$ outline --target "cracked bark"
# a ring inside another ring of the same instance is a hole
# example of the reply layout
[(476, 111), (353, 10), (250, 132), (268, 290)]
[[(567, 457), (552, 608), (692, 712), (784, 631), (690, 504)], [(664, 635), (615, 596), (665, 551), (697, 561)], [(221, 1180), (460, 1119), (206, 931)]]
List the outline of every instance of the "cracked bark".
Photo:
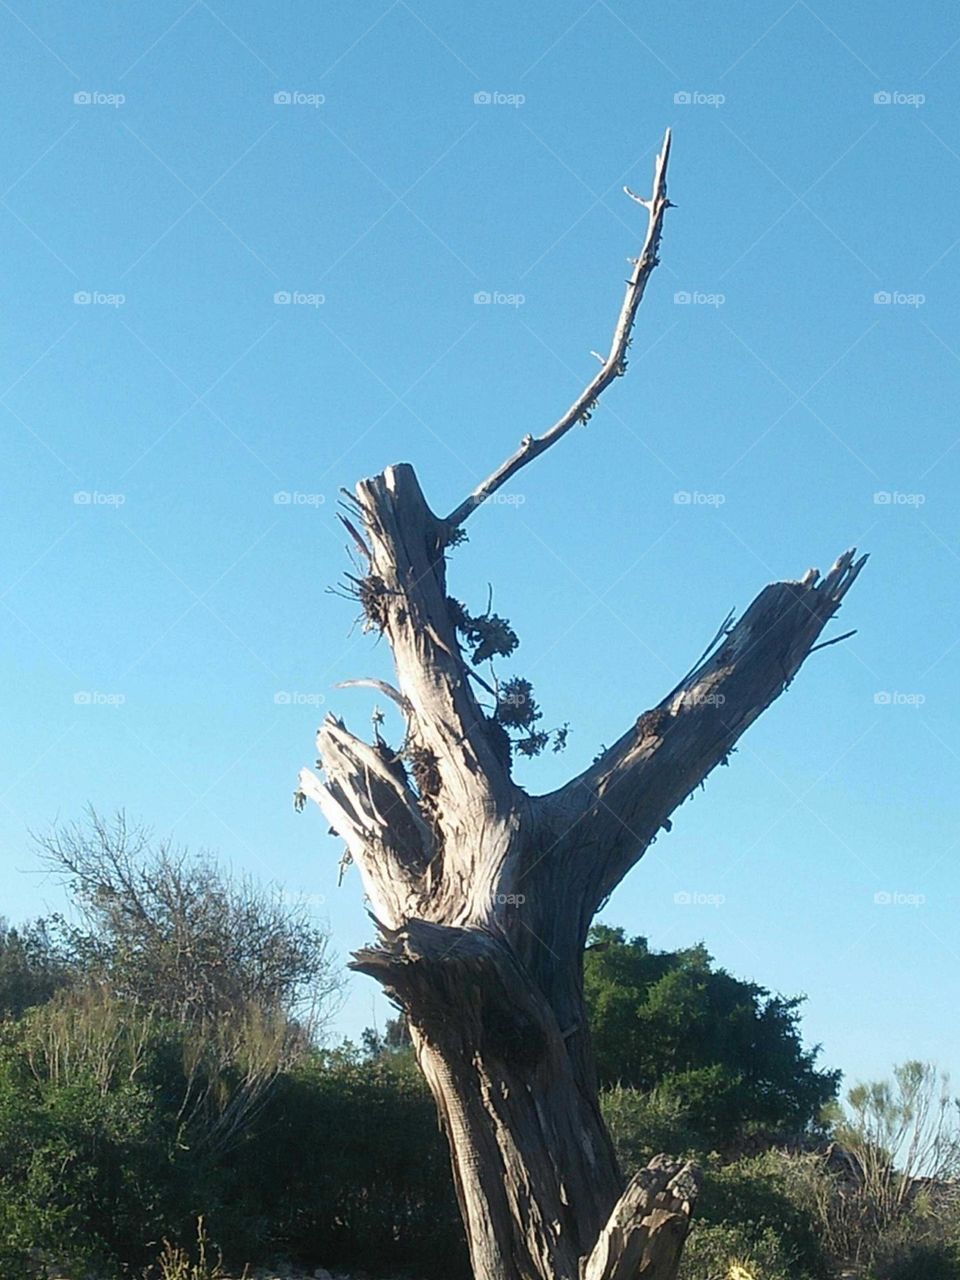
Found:
[(706, 656), (658, 706), (643, 713), (597, 761), (554, 793), (532, 797), (514, 782), (493, 725), (476, 700), (448, 605), (445, 553), (456, 530), (486, 498), (588, 414), (597, 397), (624, 369), (631, 328), (657, 254), (666, 199), (669, 133), (656, 160), (646, 236), (633, 266), (607, 358), (585, 390), (543, 437), (529, 438), (447, 518), (431, 512), (411, 467), (403, 463), (358, 484), (347, 527), (368, 571), (359, 586), (367, 617), (386, 636), (393, 653), (398, 688), (374, 682), (395, 701), (405, 717), (407, 756), (417, 762), (411, 779), (381, 743), (366, 744), (328, 715), (316, 740), (324, 778), (304, 769), (299, 793), (316, 801), (357, 862), (378, 940), (355, 956), (354, 968), (375, 978), (407, 1014), (417, 1058), (438, 1105), (449, 1147), (476, 1280), (674, 1280), (697, 1189), (698, 1171), (662, 1155), (625, 1186), (600, 1111), (582, 990), (582, 956), (589, 925), (597, 909), (669, 822), (671, 813), (728, 753), (746, 728), (789, 684), (863, 566), (847, 551), (823, 578), (812, 569), (800, 580), (766, 586), (734, 627), (723, 629)]

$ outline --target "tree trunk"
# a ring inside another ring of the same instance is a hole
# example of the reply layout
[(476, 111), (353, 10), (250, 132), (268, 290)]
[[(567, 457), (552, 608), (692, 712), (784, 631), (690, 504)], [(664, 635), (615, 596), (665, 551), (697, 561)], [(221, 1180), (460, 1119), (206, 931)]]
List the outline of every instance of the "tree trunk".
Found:
[(502, 726), (474, 697), (478, 677), (462, 654), (446, 585), (446, 554), (464, 520), (490, 493), (579, 420), (623, 367), (632, 319), (654, 265), (664, 209), (667, 144), (658, 158), (643, 253), (636, 259), (609, 357), (581, 397), (544, 437), (530, 439), (444, 521), (428, 509), (412, 469), (404, 463), (358, 485), (345, 523), (366, 570), (352, 580), (368, 626), (385, 635), (393, 652), (399, 688), (367, 680), (396, 701), (407, 723), (401, 750), (351, 736), (341, 720), (328, 715), (317, 736), (324, 782), (308, 769), (301, 773), (298, 803), (314, 798), (359, 869), (379, 940), (355, 956), (355, 968), (376, 978), (407, 1015), (419, 1064), (433, 1092), (450, 1146), (454, 1176), (476, 1280), (674, 1280), (697, 1189), (697, 1170), (660, 1156), (625, 1187), (600, 1112), (582, 989), (582, 957), (590, 922), (610, 893), (670, 821), (670, 814), (729, 752), (742, 732), (789, 684), (864, 563), (845, 552), (821, 582), (817, 572), (766, 587), (735, 627), (727, 623), (689, 675), (581, 774), (548, 796), (529, 796), (511, 778), (509, 745)]

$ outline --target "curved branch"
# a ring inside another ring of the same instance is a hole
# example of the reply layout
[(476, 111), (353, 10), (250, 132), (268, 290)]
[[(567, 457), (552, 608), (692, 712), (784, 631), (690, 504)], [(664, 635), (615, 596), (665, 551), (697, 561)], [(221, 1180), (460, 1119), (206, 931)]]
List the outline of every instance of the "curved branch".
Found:
[(600, 356), (602, 367), (556, 423), (540, 437), (526, 436), (516, 452), (502, 464), (467, 497), (446, 519), (448, 532), (462, 525), (472, 512), (521, 469), (555, 443), (579, 422), (587, 420), (598, 398), (609, 385), (626, 371), (626, 353), (636, 315), (649, 278), (658, 263), (657, 254), (665, 209), (671, 206), (666, 194), (666, 177), (672, 133), (667, 128), (660, 153), (656, 157), (651, 195), (649, 199), (640, 198), (626, 188), (625, 192), (647, 210), (648, 224), (640, 254), (632, 261), (632, 270), (607, 357)]
[(365, 687), (374, 688), (393, 701), (408, 718), (414, 713), (409, 700), (394, 687), (387, 682), (376, 678), (356, 678), (339, 682), (333, 687), (338, 688), (348, 688)]

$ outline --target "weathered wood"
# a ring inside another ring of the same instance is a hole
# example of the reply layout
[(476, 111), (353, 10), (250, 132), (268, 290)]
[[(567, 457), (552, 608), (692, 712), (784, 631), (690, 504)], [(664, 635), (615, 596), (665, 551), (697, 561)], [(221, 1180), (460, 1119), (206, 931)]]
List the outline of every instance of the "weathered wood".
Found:
[(581, 1269), (582, 1280), (632, 1280), (639, 1276), (655, 1276), (659, 1280), (671, 1280), (676, 1273), (692, 1210), (700, 1185), (700, 1171), (691, 1163), (681, 1163), (661, 1154), (634, 1176), (615, 1206), (593, 1249), (583, 1262)]
[(594, 764), (550, 795), (530, 796), (513, 780), (500, 729), (477, 703), (447, 593), (445, 554), (453, 531), (481, 501), (569, 429), (622, 368), (633, 320), (656, 257), (666, 200), (669, 134), (656, 164), (644, 246), (634, 265), (608, 357), (600, 372), (554, 427), (504, 463), (445, 521), (430, 511), (411, 467), (403, 463), (358, 484), (347, 527), (366, 564), (366, 577), (353, 579), (368, 624), (386, 636), (393, 653), (397, 687), (369, 681), (399, 704), (407, 726), (402, 760), (381, 741), (366, 745), (328, 715), (316, 739), (325, 779), (304, 769), (299, 794), (315, 800), (356, 861), (377, 927), (377, 941), (356, 955), (353, 967), (374, 977), (406, 1013), (418, 1061), (434, 1095), (450, 1146), (453, 1174), (478, 1280), (674, 1280), (697, 1188), (696, 1170), (660, 1156), (625, 1188), (600, 1111), (582, 988), (582, 958), (589, 925), (598, 907), (669, 822), (671, 813), (728, 753), (748, 726), (788, 686), (865, 562), (845, 552), (822, 580), (816, 571), (765, 588), (734, 627), (727, 622), (694, 670), (655, 707), (641, 714)]

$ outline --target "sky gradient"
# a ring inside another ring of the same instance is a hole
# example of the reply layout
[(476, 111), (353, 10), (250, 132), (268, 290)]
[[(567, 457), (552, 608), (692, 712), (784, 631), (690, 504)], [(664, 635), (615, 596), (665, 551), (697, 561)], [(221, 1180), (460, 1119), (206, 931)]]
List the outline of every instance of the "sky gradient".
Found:
[[(364, 731), (376, 698), (336, 682), (390, 673), (387, 647), (362, 634), (352, 605), (328, 593), (350, 563), (335, 515), (338, 490), (401, 459), (414, 464), (434, 509), (449, 511), (528, 433), (549, 427), (596, 369), (590, 350), (606, 348), (645, 219), (621, 189), (646, 190), (664, 127), (675, 130), (662, 258), (638, 317), (629, 374), (611, 388), (594, 416), (475, 516), (450, 565), (451, 591), (478, 612), (492, 596), (522, 638), (508, 674), (530, 677), (548, 724), (571, 723), (568, 750), (517, 767), (524, 786), (548, 791), (591, 760), (690, 667), (733, 605), (741, 612), (767, 580), (800, 576), (854, 544), (872, 556), (829, 634), (857, 628), (855, 638), (817, 653), (617, 891), (602, 917), (667, 948), (703, 940), (724, 967), (787, 995), (805, 991), (804, 1035), (851, 1078), (880, 1075), (909, 1056), (960, 1070), (960, 974), (957, 769), (960, 762), (960, 503), (960, 11), (947, 3), (633, 4), (616, 0), (455, 6), (436, 0), (263, 4), (157, 0), (149, 6), (0, 2), (4, 43), (2, 428), (4, 437), (0, 633), (5, 701), (0, 817), (1, 913), (15, 921), (62, 906), (62, 890), (39, 874), (28, 830), (118, 806), (185, 844), (310, 897), (343, 956), (370, 936), (355, 872), (337, 888), (339, 846), (316, 810), (294, 814), (292, 788), (326, 710)], [(338, 1029), (352, 1035), (388, 1011), (369, 980), (355, 977)]]

